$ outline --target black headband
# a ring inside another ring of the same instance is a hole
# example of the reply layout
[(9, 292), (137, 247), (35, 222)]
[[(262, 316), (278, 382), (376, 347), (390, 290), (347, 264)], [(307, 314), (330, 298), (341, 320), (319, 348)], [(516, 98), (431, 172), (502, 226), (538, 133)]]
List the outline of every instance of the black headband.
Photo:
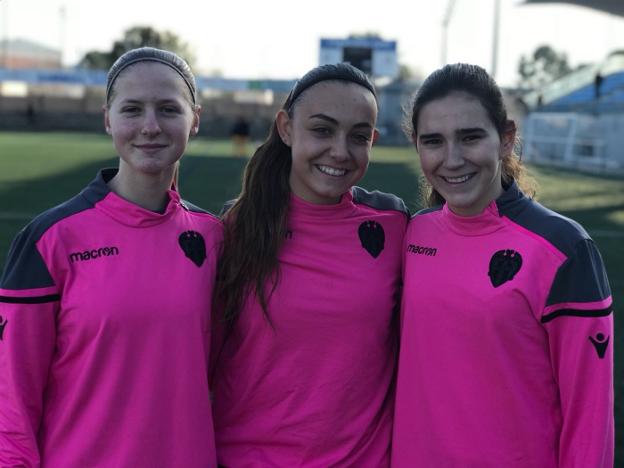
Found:
[(305, 90), (318, 83), (324, 81), (343, 81), (357, 84), (369, 90), (377, 100), (376, 88), (365, 73), (348, 63), (344, 62), (343, 63), (327, 64), (319, 66), (311, 70), (295, 83), (285, 103), (285, 109), (289, 110), (297, 99)]
[(120, 73), (129, 66), (136, 63), (148, 61), (160, 63), (167, 65), (175, 71), (182, 77), (190, 91), (193, 104), (196, 104), (196, 86), (194, 77), (188, 64), (181, 58), (172, 52), (150, 47), (144, 47), (129, 51), (119, 57), (110, 69), (107, 77), (106, 100), (108, 102), (111, 94), (113, 85)]

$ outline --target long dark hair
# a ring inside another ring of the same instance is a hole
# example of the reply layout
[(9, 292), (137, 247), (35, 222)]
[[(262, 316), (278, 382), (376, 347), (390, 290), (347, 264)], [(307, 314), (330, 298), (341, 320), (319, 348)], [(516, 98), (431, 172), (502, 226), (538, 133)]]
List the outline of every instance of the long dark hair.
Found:
[[(447, 65), (428, 76), (417, 91), (413, 99), (410, 114), (406, 120), (405, 128), (408, 135), (415, 143), (418, 132), (418, 121), (420, 112), (424, 106), (430, 102), (443, 98), (454, 92), (465, 92), (475, 97), (482, 105), (496, 129), (502, 142), (503, 135), (511, 128), (515, 128), (515, 122), (509, 120), (501, 91), (492, 77), (482, 68), (476, 65), (461, 63)], [(502, 183), (508, 185), (515, 180), (524, 192), (532, 196), (535, 190), (535, 182), (527, 175), (518, 155), (513, 152), (502, 159)], [(446, 200), (436, 190), (429, 186), (428, 191), (425, 195), (425, 201), (428, 206), (442, 205)]]
[[(278, 253), (287, 234), (288, 206), (291, 192), (289, 181), (292, 160), (291, 149), (282, 140), (278, 132), (276, 120), (274, 120), (267, 139), (255, 152), (247, 164), (243, 177), (242, 190), (233, 205), (224, 215), (224, 243), (219, 263), (215, 297), (226, 321), (235, 320), (248, 296), (253, 293), (258, 300), (266, 317), (269, 319), (268, 300), (279, 280)], [(320, 82), (329, 81), (351, 82), (367, 88), (376, 98), (374, 85), (363, 72), (346, 63), (324, 65), (314, 68), (297, 81), (282, 107), (291, 118), (298, 102), (307, 89)]]

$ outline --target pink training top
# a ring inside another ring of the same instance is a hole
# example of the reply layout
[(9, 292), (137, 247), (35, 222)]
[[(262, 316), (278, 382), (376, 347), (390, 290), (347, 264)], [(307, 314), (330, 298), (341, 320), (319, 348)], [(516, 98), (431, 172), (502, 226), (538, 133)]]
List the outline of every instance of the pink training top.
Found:
[(613, 466), (613, 328), (610, 290), (600, 254), (581, 226), (525, 197), (514, 184), (479, 216), (461, 217), (452, 213), (446, 205), (441, 209), (428, 210), (412, 219), (405, 240), (405, 268), (401, 339), (392, 459), (394, 467), (531, 468), (609, 468)]
[(314, 205), (292, 196), (289, 209), (288, 234), (279, 256), (280, 270), (279, 282), (269, 302), (270, 325), (257, 301), (249, 299), (220, 352), (214, 387), (214, 418), (219, 463), (226, 467), (387, 467), (389, 462), (398, 316), (397, 294), (400, 283), (402, 241), (408, 218), (404, 203), (393, 196), (354, 188), (352, 193), (345, 194), (338, 205)]
[(169, 202), (163, 214), (147, 211), (110, 192), (105, 182), (115, 175), (115, 171), (104, 171), (76, 197), (36, 218), (13, 242), (0, 286), (0, 466), (80, 468), (107, 467), (215, 467), (216, 463), (207, 373), (210, 341), (210, 307), (221, 228), (217, 219), (182, 202), (176, 192), (169, 192)]

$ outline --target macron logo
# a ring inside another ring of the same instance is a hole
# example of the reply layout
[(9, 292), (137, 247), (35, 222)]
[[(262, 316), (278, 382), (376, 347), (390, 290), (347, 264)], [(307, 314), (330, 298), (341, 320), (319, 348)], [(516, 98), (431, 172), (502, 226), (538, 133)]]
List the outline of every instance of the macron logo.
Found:
[(90, 260), (97, 259), (101, 257), (114, 256), (119, 255), (119, 248), (112, 246), (114, 247), (106, 247), (79, 252), (71, 253), (69, 256), (71, 263)]
[(427, 247), (419, 246), (413, 244), (409, 244), (407, 248), (407, 252), (423, 255), (430, 256), (436, 256), (437, 250), (436, 248)]

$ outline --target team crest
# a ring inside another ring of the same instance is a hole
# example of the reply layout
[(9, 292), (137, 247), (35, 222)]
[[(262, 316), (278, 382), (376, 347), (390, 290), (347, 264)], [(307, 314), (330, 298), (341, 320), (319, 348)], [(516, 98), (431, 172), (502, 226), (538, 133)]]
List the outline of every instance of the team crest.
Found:
[(495, 252), (490, 261), (488, 275), (490, 278), (492, 285), (496, 288), (509, 281), (512, 280), (521, 268), (522, 264), (522, 256), (517, 252), (510, 249), (506, 249)]
[(358, 231), (359, 238), (362, 246), (373, 258), (377, 258), (384, 248), (385, 240), (385, 234), (382, 225), (375, 221), (369, 220), (360, 224)]
[(186, 257), (190, 259), (196, 266), (201, 267), (201, 266), (206, 258), (206, 247), (204, 239), (201, 234), (195, 231), (190, 230), (182, 233), (179, 237), (179, 244)]

